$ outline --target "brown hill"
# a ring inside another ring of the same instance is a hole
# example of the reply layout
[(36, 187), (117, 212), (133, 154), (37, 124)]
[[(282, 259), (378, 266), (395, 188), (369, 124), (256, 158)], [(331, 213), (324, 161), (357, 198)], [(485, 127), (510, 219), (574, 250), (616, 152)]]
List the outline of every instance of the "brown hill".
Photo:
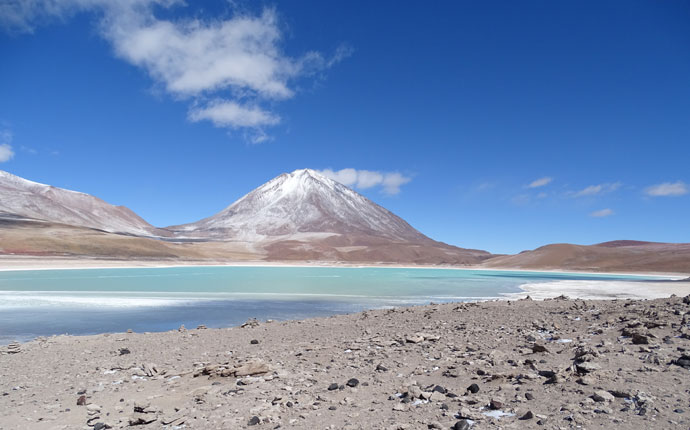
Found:
[(666, 243), (620, 240), (593, 245), (553, 244), (514, 255), (496, 257), (486, 260), (482, 265), (488, 268), (508, 268), (542, 270), (575, 270), (599, 272), (667, 272), (690, 273), (690, 243)]

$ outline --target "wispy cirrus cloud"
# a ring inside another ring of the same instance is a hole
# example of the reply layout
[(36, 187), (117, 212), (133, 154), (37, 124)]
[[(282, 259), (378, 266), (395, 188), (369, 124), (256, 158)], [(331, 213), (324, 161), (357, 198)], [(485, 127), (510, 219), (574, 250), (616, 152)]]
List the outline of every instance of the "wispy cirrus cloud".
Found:
[(318, 170), (321, 174), (347, 186), (362, 189), (366, 189), (379, 186), (385, 194), (392, 195), (400, 194), (401, 186), (411, 181), (411, 178), (398, 172), (387, 172), (364, 170), (359, 170), (352, 168), (346, 168), (336, 171), (330, 169)]
[(15, 153), (12, 146), (13, 134), (9, 129), (0, 129), (0, 163), (9, 161), (14, 157)]
[(605, 194), (613, 192), (619, 189), (622, 185), (619, 181), (614, 183), (605, 183), (596, 185), (592, 185), (585, 188), (579, 191), (572, 193), (573, 197), (580, 197), (593, 196)]
[[(111, 44), (117, 57), (146, 71), (154, 82), (175, 98), (192, 100), (188, 118), (192, 121), (209, 120), (218, 128), (253, 130), (257, 136), (265, 136), (264, 128), (279, 124), (282, 118), (268, 107), (277, 101), (289, 99), (295, 96), (294, 84), (297, 80), (317, 74), (333, 66), (351, 54), (353, 49), (341, 45), (330, 57), (313, 50), (295, 58), (286, 54), (281, 50), (282, 34), (276, 9), (266, 8), (259, 14), (237, 13), (229, 19), (199, 19), (195, 18), (163, 19), (158, 17), (157, 11), (185, 5), (181, 0), (132, 0), (122, 1), (100, 0), (5, 0), (0, 3), (0, 25), (9, 31), (32, 32), (36, 26), (50, 19), (65, 19), (82, 10), (100, 15), (100, 33)], [(259, 138), (251, 141), (266, 140)]]
[(543, 177), (532, 181), (529, 185), (528, 183), (527, 188), (537, 188), (542, 187), (547, 185), (553, 181), (553, 178), (549, 177)]
[(644, 189), (644, 193), (649, 196), (656, 197), (660, 197), (679, 196), (687, 194), (690, 190), (688, 185), (681, 181), (677, 181), (675, 182), (667, 182), (650, 186)]
[(607, 209), (603, 209), (590, 213), (590, 217), (601, 218), (611, 216), (615, 213), (612, 209), (606, 208)]

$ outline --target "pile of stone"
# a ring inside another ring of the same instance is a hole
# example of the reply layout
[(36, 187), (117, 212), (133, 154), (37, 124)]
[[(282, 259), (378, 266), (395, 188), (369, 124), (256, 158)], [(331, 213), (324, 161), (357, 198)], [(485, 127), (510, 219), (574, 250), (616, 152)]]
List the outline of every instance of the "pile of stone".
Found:
[(19, 343), (15, 342), (14, 342), (7, 345), (6, 350), (2, 353), (9, 354), (13, 354), (21, 352), (21, 348)]

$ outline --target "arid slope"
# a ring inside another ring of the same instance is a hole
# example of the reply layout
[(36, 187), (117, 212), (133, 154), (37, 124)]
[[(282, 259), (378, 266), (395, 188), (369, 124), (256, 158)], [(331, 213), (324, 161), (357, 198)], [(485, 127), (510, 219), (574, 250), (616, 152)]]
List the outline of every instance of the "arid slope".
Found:
[(514, 255), (495, 257), (484, 262), (483, 266), (489, 268), (499, 268), (573, 270), (603, 272), (667, 272), (690, 273), (690, 244), (681, 244), (632, 241), (621, 240), (592, 245), (556, 244), (547, 245), (531, 251), (527, 251)]

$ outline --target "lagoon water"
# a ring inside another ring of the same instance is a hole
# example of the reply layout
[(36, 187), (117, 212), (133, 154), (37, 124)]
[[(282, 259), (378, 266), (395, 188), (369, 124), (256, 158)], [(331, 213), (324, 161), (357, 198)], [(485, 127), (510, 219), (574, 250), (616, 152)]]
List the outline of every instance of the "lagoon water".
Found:
[(341, 314), (375, 308), (456, 301), (468, 301), (497, 298), (520, 291), (520, 285), (561, 280), (626, 281), (649, 280), (649, 277), (541, 272), (437, 269), (293, 267), (226, 267), (131, 268), (18, 271), (0, 272), (0, 344), (58, 334), (92, 334), (105, 332), (140, 331), (162, 331), (176, 329), (182, 324), (189, 328), (204, 324), (209, 327), (222, 327), (240, 324), (250, 318), (282, 320)]

